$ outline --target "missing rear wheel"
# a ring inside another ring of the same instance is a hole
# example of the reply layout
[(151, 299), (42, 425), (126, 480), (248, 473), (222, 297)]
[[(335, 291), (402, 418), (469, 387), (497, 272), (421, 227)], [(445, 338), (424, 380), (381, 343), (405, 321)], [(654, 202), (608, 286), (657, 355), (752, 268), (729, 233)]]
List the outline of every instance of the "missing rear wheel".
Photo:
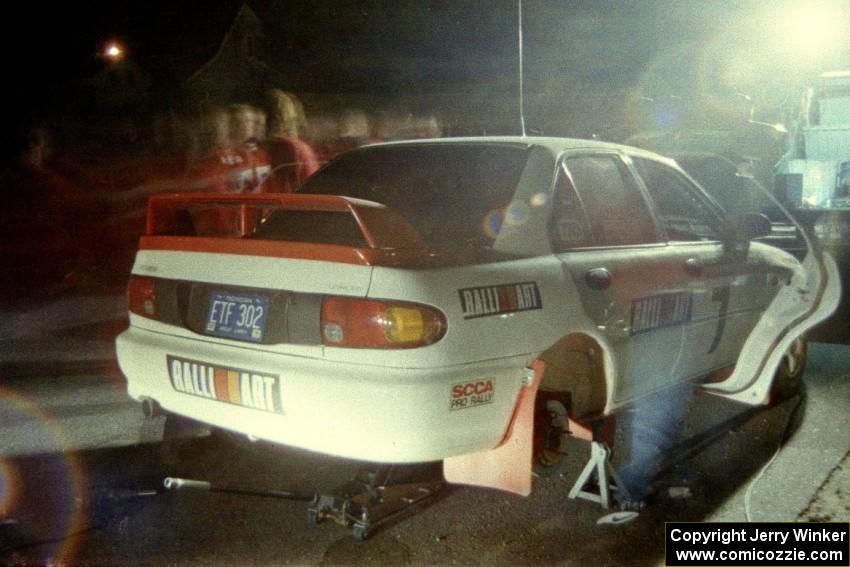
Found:
[(538, 399), (535, 411), (533, 454), (533, 472), (540, 477), (551, 477), (560, 471), (565, 461), (567, 439), (569, 434), (566, 408), (561, 401), (552, 399), (544, 400)]

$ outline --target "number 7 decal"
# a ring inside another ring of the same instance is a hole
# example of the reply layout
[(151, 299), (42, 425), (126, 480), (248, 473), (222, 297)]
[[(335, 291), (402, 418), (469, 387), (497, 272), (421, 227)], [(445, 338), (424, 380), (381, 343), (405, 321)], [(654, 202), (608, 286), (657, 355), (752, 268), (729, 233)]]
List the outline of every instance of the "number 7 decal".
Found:
[(720, 302), (718, 318), (718, 323), (714, 338), (708, 351), (708, 354), (712, 354), (718, 347), (721, 341), (725, 329), (727, 312), (729, 307), (730, 297), (730, 286), (726, 285), (719, 287), (713, 289), (711, 300)]

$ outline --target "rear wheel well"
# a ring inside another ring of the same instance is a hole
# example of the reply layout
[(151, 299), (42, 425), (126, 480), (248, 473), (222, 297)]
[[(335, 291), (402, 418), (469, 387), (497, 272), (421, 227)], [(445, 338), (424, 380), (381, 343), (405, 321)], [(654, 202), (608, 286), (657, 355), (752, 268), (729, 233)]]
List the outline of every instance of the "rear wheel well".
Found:
[(560, 471), (565, 461), (567, 439), (570, 435), (568, 419), (587, 420), (600, 416), (603, 412), (607, 401), (607, 392), (602, 349), (596, 341), (587, 335), (573, 334), (561, 339), (537, 357), (546, 364), (535, 401), (532, 459), (535, 475), (548, 478)]
[(607, 388), (603, 350), (596, 340), (586, 334), (571, 334), (562, 338), (542, 353), (538, 358), (547, 364), (541, 382), (538, 397), (545, 399), (556, 397), (563, 400), (570, 417), (577, 419), (586, 419), (596, 417), (603, 413), (607, 400)]

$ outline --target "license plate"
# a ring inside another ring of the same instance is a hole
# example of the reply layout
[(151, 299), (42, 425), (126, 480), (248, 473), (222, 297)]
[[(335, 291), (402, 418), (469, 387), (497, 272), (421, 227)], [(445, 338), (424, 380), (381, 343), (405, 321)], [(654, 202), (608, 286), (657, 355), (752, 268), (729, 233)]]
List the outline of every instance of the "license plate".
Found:
[(195, 396), (273, 413), (282, 413), (280, 376), (254, 370), (226, 367), (207, 362), (167, 355), (168, 372), (171, 384), (175, 391)]
[(238, 294), (229, 292), (213, 291), (210, 298), (205, 327), (207, 333), (215, 336), (259, 343), (263, 340), (267, 316), (269, 308), (269, 298), (260, 295)]

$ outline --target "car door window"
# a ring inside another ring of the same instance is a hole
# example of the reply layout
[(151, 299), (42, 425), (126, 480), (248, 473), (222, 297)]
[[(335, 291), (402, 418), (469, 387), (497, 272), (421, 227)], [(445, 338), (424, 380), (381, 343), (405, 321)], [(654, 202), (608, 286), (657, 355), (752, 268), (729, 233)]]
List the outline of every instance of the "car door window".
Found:
[(720, 240), (722, 233), (722, 221), (702, 195), (698, 194), (700, 190), (683, 175), (665, 164), (642, 158), (633, 158), (634, 163), (643, 180), (655, 204), (670, 241), (697, 241)]
[(556, 180), (553, 205), (553, 216), (552, 231), (553, 251), (560, 252), (593, 245), (589, 224), (581, 201), (573, 186), (565, 169), (561, 167)]
[(619, 157), (615, 155), (584, 155), (567, 158), (564, 162), (573, 186), (587, 216), (591, 237), (585, 241), (589, 244), (608, 246), (631, 245), (657, 242), (657, 236), (654, 224), (648, 207), (633, 177), (625, 168)]

